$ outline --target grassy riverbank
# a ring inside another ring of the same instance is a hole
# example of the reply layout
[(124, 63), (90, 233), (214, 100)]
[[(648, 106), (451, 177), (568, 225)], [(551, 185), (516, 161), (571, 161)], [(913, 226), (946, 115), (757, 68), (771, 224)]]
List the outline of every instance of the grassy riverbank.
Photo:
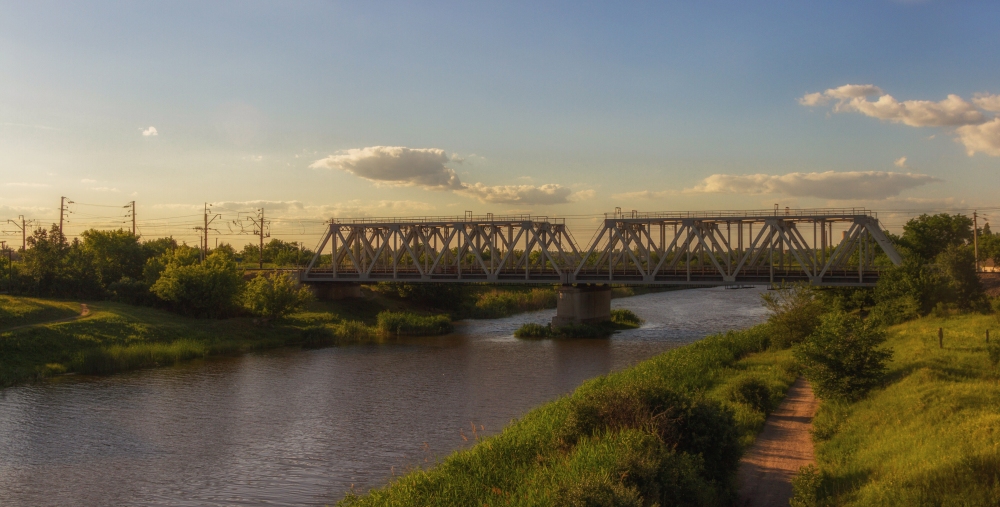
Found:
[(415, 469), (387, 486), (360, 497), (349, 495), (340, 505), (647, 505), (656, 502), (673, 505), (726, 505), (734, 499), (734, 476), (741, 451), (752, 442), (769, 411), (774, 409), (797, 374), (789, 351), (767, 351), (769, 340), (766, 325), (714, 336), (655, 357), (625, 371), (590, 380), (569, 395), (535, 409), (494, 436), (483, 439), (472, 448), (451, 455), (432, 469)]
[(10, 297), (0, 299), (0, 368), (0, 387), (63, 373), (106, 374), (149, 367), (169, 365), (182, 361), (216, 355), (233, 355), (255, 350), (287, 346), (324, 346), (337, 344), (387, 340), (398, 334), (441, 334), (450, 330), (451, 322), (446, 316), (412, 312), (405, 303), (369, 294), (365, 299), (311, 303), (306, 309), (271, 325), (258, 325), (252, 318), (210, 319), (188, 318), (162, 310), (104, 301), (86, 302), (92, 312), (87, 317), (66, 322), (43, 323), (80, 315), (80, 302)]
[[(986, 329), (992, 329), (992, 342), (996, 347), (1000, 326), (995, 315), (966, 314), (947, 318), (927, 317), (891, 327), (886, 345), (896, 352), (890, 365), (888, 387), (873, 392), (865, 400), (852, 404), (823, 402), (814, 423), (818, 473), (800, 481), (802, 505), (962, 505), (973, 506), (1000, 505), (1000, 372), (990, 361), (985, 336)], [(938, 346), (938, 327), (944, 330), (943, 349)]]

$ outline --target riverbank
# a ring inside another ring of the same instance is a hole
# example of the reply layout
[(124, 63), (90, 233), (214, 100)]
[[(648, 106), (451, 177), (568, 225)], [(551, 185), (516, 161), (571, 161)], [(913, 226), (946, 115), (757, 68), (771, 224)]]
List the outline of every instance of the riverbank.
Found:
[[(312, 302), (303, 310), (270, 325), (260, 325), (251, 318), (209, 319), (189, 318), (159, 309), (105, 301), (86, 301), (92, 313), (84, 319), (65, 320), (80, 316), (81, 302), (7, 296), (0, 296), (0, 388), (62, 374), (107, 374), (167, 365), (198, 358), (223, 355), (235, 355), (257, 350), (291, 346), (317, 347), (366, 342), (383, 342), (397, 335), (430, 335), (450, 332), (452, 319), (502, 316), (555, 307), (557, 291), (552, 287), (507, 286), (499, 288), (485, 286), (434, 288), (445, 294), (442, 298), (400, 297), (395, 287), (364, 288), (362, 298)], [(655, 291), (647, 289), (615, 288), (615, 297), (623, 297)]]
[(366, 297), (358, 300), (324, 301), (312, 302), (307, 308), (271, 325), (260, 325), (251, 318), (199, 319), (185, 317), (163, 310), (106, 301), (89, 301), (84, 303), (91, 312), (84, 318), (65, 320), (80, 314), (81, 302), (2, 296), (0, 309), (3, 313), (0, 330), (0, 387), (66, 373), (107, 374), (151, 367), (170, 365), (183, 361), (211, 356), (243, 354), (250, 351), (290, 346), (316, 347), (338, 344), (388, 340), (397, 334), (438, 334), (450, 331), (451, 323), (446, 316), (432, 314), (424, 308), (415, 310), (406, 303), (366, 291)]
[[(796, 480), (799, 505), (877, 506), (882, 505), (1000, 505), (1000, 370), (991, 362), (985, 331), (992, 329), (991, 344), (996, 347), (1000, 326), (996, 315), (967, 314), (943, 318), (926, 317), (889, 328), (886, 345), (896, 352), (889, 367), (888, 385), (854, 404), (822, 403), (814, 421), (817, 467)], [(938, 341), (938, 328), (943, 330), (943, 349)], [(1000, 346), (994, 353), (1000, 359)]]
[(790, 351), (768, 351), (769, 339), (765, 324), (745, 330), (715, 335), (655, 357), (626, 370), (588, 381), (568, 396), (543, 405), (506, 427), (500, 434), (482, 439), (474, 447), (451, 455), (432, 468), (414, 470), (386, 486), (361, 496), (348, 495), (339, 505), (456, 505), (531, 504), (603, 502), (609, 504), (727, 505), (735, 499), (735, 470), (741, 454), (751, 443), (798, 373)]

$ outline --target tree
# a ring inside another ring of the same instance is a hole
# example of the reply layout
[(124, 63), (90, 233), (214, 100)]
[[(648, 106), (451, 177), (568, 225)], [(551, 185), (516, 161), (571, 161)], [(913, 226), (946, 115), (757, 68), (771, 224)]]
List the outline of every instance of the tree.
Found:
[(770, 316), (768, 320), (772, 330), (771, 344), (780, 348), (786, 348), (792, 344), (800, 342), (813, 331), (819, 322), (819, 318), (823, 311), (822, 305), (813, 289), (803, 284), (782, 287), (777, 290), (763, 294), (762, 299), (765, 306), (770, 312)]
[(299, 309), (313, 298), (309, 289), (296, 283), (290, 276), (280, 273), (273, 273), (268, 275), (259, 275), (248, 283), (243, 293), (242, 302), (244, 308), (254, 315), (262, 318), (265, 323), (278, 319)]
[(916, 218), (908, 221), (904, 226), (901, 241), (906, 246), (915, 254), (928, 261), (932, 260), (949, 247), (967, 244), (973, 240), (972, 219), (964, 215), (959, 214), (953, 215), (943, 214), (931, 215), (923, 214)]
[(945, 249), (935, 258), (934, 265), (939, 275), (941, 282), (936, 291), (943, 302), (952, 303), (962, 309), (969, 310), (981, 307), (985, 300), (984, 293), (975, 268), (975, 259), (973, 249), (969, 246), (958, 246), (952, 245)]
[(136, 236), (123, 230), (111, 231), (103, 231), (92, 229), (81, 233), (82, 247), (89, 255), (101, 283), (106, 287), (124, 278), (137, 279), (141, 277), (143, 268), (147, 257), (146, 252)]
[[(191, 315), (213, 317), (224, 317), (234, 313), (238, 305), (238, 300), (244, 284), (241, 272), (231, 258), (223, 252), (213, 252), (204, 263), (190, 263), (190, 253), (180, 247), (174, 251), (159, 277), (150, 289), (156, 296), (172, 305), (177, 311)], [(192, 250), (197, 254), (197, 250), (187, 247)]]
[(820, 397), (826, 399), (842, 399), (852, 401), (862, 398), (872, 389), (883, 384), (888, 362), (892, 356), (892, 350), (880, 348), (885, 340), (885, 332), (877, 323), (863, 320), (836, 308), (823, 316), (818, 327), (794, 352), (795, 358), (804, 364), (804, 374)]

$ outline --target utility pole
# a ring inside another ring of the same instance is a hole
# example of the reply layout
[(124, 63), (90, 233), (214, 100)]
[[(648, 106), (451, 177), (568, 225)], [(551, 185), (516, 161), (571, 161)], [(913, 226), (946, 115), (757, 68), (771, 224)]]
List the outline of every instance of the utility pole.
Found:
[(65, 241), (65, 236), (63, 227), (64, 219), (68, 221), (68, 213), (70, 213), (67, 207), (70, 204), (74, 204), (74, 202), (70, 200), (69, 201), (65, 196), (61, 197), (59, 225), (59, 230), (62, 237), (63, 241)]
[(11, 223), (18, 227), (22, 233), (22, 251), (26, 250), (26, 229), (27, 223), (22, 214), (19, 217), (20, 224), (16, 221), (9, 219), (6, 222)]
[(980, 271), (979, 264), (978, 235), (978, 217), (977, 210), (974, 210), (973, 216), (974, 222), (974, 243), (975, 265), (975, 270), (977, 273)]
[(208, 207), (206, 202), (204, 206), (204, 226), (194, 228), (197, 230), (202, 230), (203, 236), (201, 239), (202, 247), (202, 261), (206, 260), (208, 253), (208, 239), (209, 225), (216, 219), (221, 217), (221, 214), (216, 214), (209, 219), (209, 215), (211, 211)]
[(263, 208), (256, 209), (256, 216), (251, 215), (242, 217), (242, 221), (238, 218), (234, 220), (234, 224), (239, 225), (245, 234), (243, 226), (245, 222), (252, 222), (255, 228), (253, 234), (258, 235), (259, 239), (258, 265), (259, 269), (263, 269), (263, 254), (264, 238), (271, 235), (266, 231), (268, 224), (265, 218), (265, 213)]
[(136, 234), (136, 216), (135, 201), (133, 200), (128, 204), (123, 207), (127, 208), (131, 208), (130, 213), (132, 225), (131, 231), (133, 236), (137, 235)]

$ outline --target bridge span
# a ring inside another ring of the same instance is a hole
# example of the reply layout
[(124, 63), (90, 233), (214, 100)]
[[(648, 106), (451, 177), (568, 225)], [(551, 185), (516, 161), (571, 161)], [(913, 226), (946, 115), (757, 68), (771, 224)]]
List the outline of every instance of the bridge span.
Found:
[(331, 221), (313, 258), (300, 276), (302, 282), (331, 289), (385, 281), (420, 283), (476, 283), (561, 284), (560, 306), (564, 298), (586, 306), (592, 298), (603, 309), (611, 294), (596, 285), (726, 285), (767, 285), (802, 282), (823, 286), (874, 286), (882, 269), (902, 261), (871, 210), (860, 208), (838, 209), (786, 209), (765, 210), (631, 213), (615, 212), (601, 220), (591, 240), (579, 244), (563, 219), (525, 215), (444, 217), (349, 219)]

